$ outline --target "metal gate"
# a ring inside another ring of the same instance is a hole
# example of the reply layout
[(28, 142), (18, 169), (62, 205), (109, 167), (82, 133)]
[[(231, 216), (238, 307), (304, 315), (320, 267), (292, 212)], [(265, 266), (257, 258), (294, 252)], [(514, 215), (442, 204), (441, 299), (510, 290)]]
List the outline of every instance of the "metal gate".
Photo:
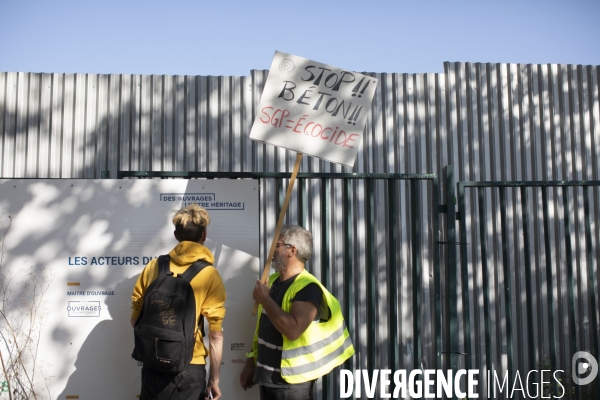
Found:
[[(487, 371), (507, 372), (511, 386), (518, 373), (525, 383), (525, 374), (532, 370), (563, 370), (561, 383), (564, 388), (564, 398), (600, 398), (596, 390), (597, 383), (581, 386), (574, 384), (572, 356), (579, 351), (586, 351), (598, 359), (598, 261), (600, 254), (598, 220), (600, 209), (600, 181), (577, 181), (565, 182), (512, 181), (508, 182), (457, 182), (460, 260), (459, 305), (461, 318), (455, 322), (463, 327), (452, 336), (454, 348), (462, 348), (461, 368), (479, 369), (485, 379)], [(562, 390), (554, 380), (545, 387), (545, 393), (561, 397)], [(449, 261), (448, 268), (456, 270), (455, 258)]]

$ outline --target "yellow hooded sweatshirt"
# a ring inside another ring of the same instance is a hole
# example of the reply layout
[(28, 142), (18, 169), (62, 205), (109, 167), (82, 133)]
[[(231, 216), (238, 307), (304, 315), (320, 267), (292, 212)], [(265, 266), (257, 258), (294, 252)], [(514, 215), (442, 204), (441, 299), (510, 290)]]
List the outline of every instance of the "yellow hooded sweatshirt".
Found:
[[(203, 260), (211, 264), (203, 269), (190, 283), (194, 290), (196, 302), (196, 322), (201, 314), (207, 319), (210, 331), (221, 331), (225, 310), (224, 304), (226, 299), (225, 287), (217, 270), (213, 267), (214, 257), (210, 250), (200, 243), (186, 241), (182, 241), (169, 253), (170, 259), (170, 270), (176, 275), (183, 274), (194, 261)], [(137, 320), (141, 312), (145, 292), (148, 287), (158, 276), (158, 267), (157, 258), (149, 262), (138, 278), (132, 294), (132, 319)], [(205, 359), (208, 355), (208, 350), (204, 345), (202, 335), (198, 332), (191, 364), (205, 364)]]

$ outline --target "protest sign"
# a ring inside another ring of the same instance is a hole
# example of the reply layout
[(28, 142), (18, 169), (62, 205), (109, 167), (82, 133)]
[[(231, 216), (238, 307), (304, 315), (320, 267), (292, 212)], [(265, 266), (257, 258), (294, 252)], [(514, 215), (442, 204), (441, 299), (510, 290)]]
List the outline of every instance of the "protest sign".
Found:
[[(282, 209), (278, 221), (261, 279), (266, 284), (270, 271), (270, 264), (303, 154), (311, 155), (329, 161), (353, 167), (378, 80), (372, 77), (334, 67), (282, 52), (276, 51), (260, 101), (257, 114), (250, 133), (251, 139), (294, 150), (298, 153)], [(256, 315), (259, 303), (255, 303), (252, 314)]]
[(353, 167), (378, 80), (372, 77), (334, 67), (289, 54), (277, 51), (274, 57), (250, 134), (251, 139), (261, 141), (340, 164)]

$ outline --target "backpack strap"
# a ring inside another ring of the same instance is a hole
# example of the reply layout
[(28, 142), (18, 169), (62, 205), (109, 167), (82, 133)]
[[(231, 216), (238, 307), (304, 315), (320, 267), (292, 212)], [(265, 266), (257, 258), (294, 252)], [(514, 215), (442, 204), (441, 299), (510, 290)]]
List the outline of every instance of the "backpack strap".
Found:
[(159, 271), (158, 275), (161, 276), (166, 276), (170, 275), (172, 276), (173, 274), (170, 270), (170, 257), (167, 253), (166, 255), (162, 255), (158, 257), (158, 265)]
[[(209, 263), (203, 260), (198, 260), (190, 265), (186, 271), (182, 274), (177, 276), (185, 279), (189, 283), (196, 275), (206, 267), (210, 265)], [(173, 275), (170, 269), (170, 257), (167, 253), (167, 255), (162, 255), (158, 257), (159, 276), (164, 276)]]
[[(182, 275), (178, 276), (189, 282), (201, 271), (206, 267), (210, 265), (209, 263), (203, 260), (198, 260), (190, 265), (186, 271)], [(204, 318), (201, 313), (198, 319), (198, 323), (199, 329), (203, 338), (205, 337), (204, 323)]]
[(179, 276), (189, 282), (201, 271), (206, 267), (210, 265), (209, 263), (203, 260), (198, 260), (190, 265), (186, 271), (182, 274)]

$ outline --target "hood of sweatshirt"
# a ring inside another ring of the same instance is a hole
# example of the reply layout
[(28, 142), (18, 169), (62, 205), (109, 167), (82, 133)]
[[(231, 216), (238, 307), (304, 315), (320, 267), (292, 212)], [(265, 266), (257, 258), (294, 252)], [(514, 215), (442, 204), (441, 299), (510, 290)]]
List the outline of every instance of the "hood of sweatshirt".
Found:
[(206, 247), (200, 243), (188, 241), (182, 241), (174, 248), (169, 252), (170, 260), (179, 266), (186, 266), (198, 260), (203, 260), (212, 265), (214, 264), (214, 257), (211, 251)]

